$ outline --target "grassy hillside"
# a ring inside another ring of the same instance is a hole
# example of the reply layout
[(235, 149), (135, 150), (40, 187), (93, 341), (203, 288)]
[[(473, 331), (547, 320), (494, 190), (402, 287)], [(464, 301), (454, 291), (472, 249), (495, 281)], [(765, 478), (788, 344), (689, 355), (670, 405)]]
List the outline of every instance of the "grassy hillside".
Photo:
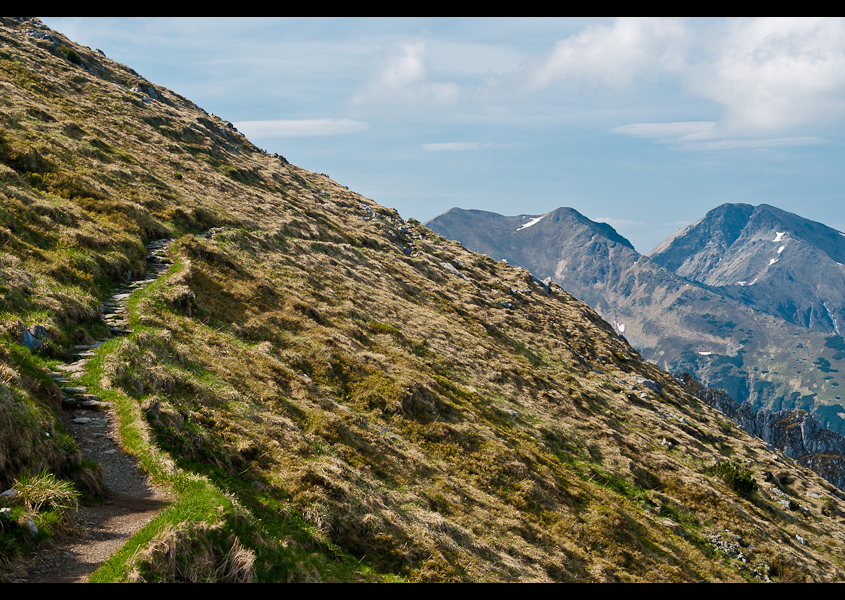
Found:
[[(157, 480), (170, 486), (178, 500), (95, 575), (96, 581), (252, 580), (289, 581), (834, 581), (842, 574), (845, 505), (831, 485), (773, 453), (682, 390), (677, 381), (645, 362), (596, 314), (557, 287), (548, 294), (524, 271), (473, 253), (326, 178), (258, 150), (221, 120), (100, 55), (26, 21), (4, 18), (0, 30), (0, 212), (2, 418), (15, 421), (0, 428), (0, 469), (3, 485), (43, 468), (96, 493), (96, 473), (56, 422), (58, 391), (47, 372), (79, 343), (108, 336), (99, 303), (119, 280), (143, 270), (144, 241), (173, 236), (171, 271), (130, 300), (131, 335), (106, 341), (81, 382), (114, 405), (123, 425), (124, 444)], [(40, 326), (50, 333), (35, 353), (22, 346), (22, 329)], [(0, 552), (12, 554), (17, 527), (2, 525)]]

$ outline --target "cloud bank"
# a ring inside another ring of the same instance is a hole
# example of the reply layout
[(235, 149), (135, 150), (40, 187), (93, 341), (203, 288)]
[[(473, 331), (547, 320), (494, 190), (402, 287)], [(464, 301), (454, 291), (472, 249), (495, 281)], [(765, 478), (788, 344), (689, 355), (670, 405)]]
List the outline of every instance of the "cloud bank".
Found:
[(243, 121), (234, 123), (235, 127), (250, 139), (273, 138), (321, 137), (357, 133), (365, 131), (368, 127), (367, 122), (349, 119), (311, 119), (309, 120), (279, 120), (257, 121)]
[[(643, 18), (621, 17), (606, 23), (591, 23), (558, 40), (546, 52), (535, 51), (514, 67), (516, 51), (508, 60), (502, 46), (480, 43), (459, 45), (436, 36), (416, 40), (392, 41), (372, 57), (369, 71), (351, 97), (350, 104), (357, 112), (398, 115), (426, 111), (443, 115), (473, 114), (478, 120), (490, 115), (511, 114), (515, 118), (554, 114), (556, 100), (560, 111), (585, 91), (603, 107), (631, 106), (645, 112), (644, 104), (672, 103), (666, 107), (676, 113), (688, 104), (691, 119), (652, 123), (633, 123), (612, 129), (616, 133), (663, 142), (671, 140), (684, 149), (726, 149), (799, 146), (823, 143), (825, 128), (845, 122), (845, 18), (785, 17), (724, 19)], [(508, 69), (493, 72), (493, 57), (508, 61)], [(693, 111), (707, 115), (708, 120), (697, 119)]]
[(841, 18), (770, 17), (730, 21), (714, 42), (714, 53), (696, 65), (686, 83), (693, 92), (724, 107), (724, 125), (727, 129), (749, 133), (792, 130), (806, 125), (823, 126), (842, 121), (845, 116), (845, 21)]

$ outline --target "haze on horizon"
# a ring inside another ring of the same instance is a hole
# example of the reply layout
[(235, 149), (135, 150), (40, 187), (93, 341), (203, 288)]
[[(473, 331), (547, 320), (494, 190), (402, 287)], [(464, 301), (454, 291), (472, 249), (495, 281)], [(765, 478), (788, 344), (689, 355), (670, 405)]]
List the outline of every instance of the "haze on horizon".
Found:
[(308, 169), (329, 174), (334, 180), (422, 222), (457, 206), (514, 215), (541, 215), (561, 206), (572, 207), (593, 220), (610, 223), (643, 254), (683, 226), (723, 203), (769, 204), (845, 230), (842, 159), (845, 118), (845, 18), (759, 18), (323, 17), (177, 17), (173, 18), (43, 17), (43, 23), (133, 68), (145, 78), (169, 88), (233, 123), (256, 144)]

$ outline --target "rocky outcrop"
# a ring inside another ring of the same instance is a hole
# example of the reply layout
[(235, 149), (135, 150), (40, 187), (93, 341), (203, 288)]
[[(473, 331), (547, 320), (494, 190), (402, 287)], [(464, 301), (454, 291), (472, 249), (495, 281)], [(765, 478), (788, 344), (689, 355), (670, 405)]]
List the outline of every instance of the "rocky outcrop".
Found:
[(757, 411), (748, 403), (738, 403), (723, 391), (706, 388), (700, 384), (688, 373), (679, 378), (686, 391), (723, 413), (747, 432), (760, 438), (803, 466), (812, 470), (840, 489), (845, 491), (845, 437), (827, 429), (809, 413), (803, 410)]
[(43, 349), (45, 342), (50, 339), (50, 335), (47, 329), (41, 325), (34, 325), (30, 327), (26, 327), (23, 321), (18, 321), (17, 326), (19, 334), (19, 342), (33, 352)]

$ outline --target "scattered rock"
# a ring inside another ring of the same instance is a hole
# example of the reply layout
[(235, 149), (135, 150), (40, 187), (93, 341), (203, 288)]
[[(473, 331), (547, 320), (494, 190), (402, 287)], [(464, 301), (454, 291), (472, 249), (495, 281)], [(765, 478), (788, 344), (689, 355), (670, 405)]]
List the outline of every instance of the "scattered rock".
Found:
[(445, 262), (440, 265), (445, 269), (464, 279), (465, 281), (469, 281), (469, 278), (450, 263)]
[(532, 276), (532, 281), (540, 287), (541, 287), (546, 294), (552, 294), (551, 283), (551, 278), (547, 278), (546, 280), (541, 280), (536, 277)]
[(48, 41), (54, 45), (54, 46), (58, 46), (58, 42), (52, 35), (33, 29), (27, 29), (23, 34), (36, 39)]
[(635, 375), (631, 377), (637, 385), (641, 385), (649, 389), (659, 395), (662, 395), (663, 389), (661, 385), (654, 381), (645, 378), (640, 376)]
[(38, 535), (38, 529), (34, 522), (31, 520), (27, 520), (26, 523), (26, 527), (32, 536), (35, 537)]
[(742, 541), (741, 537), (727, 530), (721, 532), (717, 532), (709, 535), (710, 542), (714, 549), (722, 553), (731, 559), (740, 561), (744, 564), (748, 563), (745, 551), (742, 545)]
[(49, 333), (45, 327), (41, 325), (35, 325), (28, 328), (20, 320), (17, 324), (19, 335), (20, 343), (26, 347), (32, 352), (34, 352), (42, 349), (46, 340), (50, 339)]

